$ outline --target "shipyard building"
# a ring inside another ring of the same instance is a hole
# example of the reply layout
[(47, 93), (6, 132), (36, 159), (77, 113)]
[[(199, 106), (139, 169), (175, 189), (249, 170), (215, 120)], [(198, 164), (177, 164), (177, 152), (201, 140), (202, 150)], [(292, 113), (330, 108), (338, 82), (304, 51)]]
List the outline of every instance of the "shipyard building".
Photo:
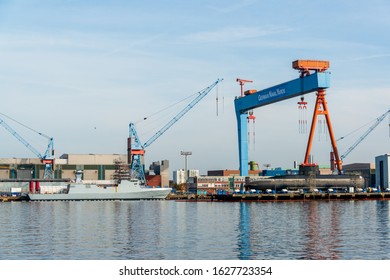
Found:
[(376, 177), (377, 187), (380, 188), (385, 189), (389, 189), (390, 181), (389, 175), (390, 169), (389, 161), (390, 157), (390, 154), (386, 154), (384, 155), (380, 155), (375, 158), (376, 172), (375, 171)]
[[(82, 171), (82, 180), (112, 180), (117, 175), (122, 168), (128, 167), (126, 154), (64, 154), (55, 160), (54, 171), (54, 179), (71, 180), (75, 178), (76, 171)], [(42, 179), (45, 167), (38, 158), (0, 158), (0, 180), (9, 180), (7, 179), (21, 180)], [(169, 187), (169, 163), (166, 159), (160, 162), (153, 162), (146, 171), (148, 183), (152, 186), (158, 186)]]

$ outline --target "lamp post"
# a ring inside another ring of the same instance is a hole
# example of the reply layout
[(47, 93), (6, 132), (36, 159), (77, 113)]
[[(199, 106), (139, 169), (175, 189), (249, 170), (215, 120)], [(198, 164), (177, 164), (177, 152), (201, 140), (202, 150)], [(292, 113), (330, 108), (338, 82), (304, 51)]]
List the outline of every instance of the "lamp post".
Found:
[(188, 193), (187, 178), (188, 180), (187, 175), (187, 157), (190, 155), (192, 155), (192, 152), (188, 151), (181, 151), (181, 156), (182, 154), (185, 158), (185, 176), (186, 190)]

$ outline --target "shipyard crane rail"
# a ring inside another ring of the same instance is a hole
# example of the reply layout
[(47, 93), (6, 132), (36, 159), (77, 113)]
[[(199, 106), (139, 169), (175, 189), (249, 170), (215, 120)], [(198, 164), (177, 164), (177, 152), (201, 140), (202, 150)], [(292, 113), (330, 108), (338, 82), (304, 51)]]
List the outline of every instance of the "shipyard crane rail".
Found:
[[(348, 156), (366, 137), (381, 123), (390, 112), (390, 109), (378, 117), (375, 121), (373, 125), (371, 125), (367, 131), (361, 136), (359, 138), (352, 146), (348, 148), (346, 152), (340, 156), (341, 161), (342, 160)], [(343, 137), (339, 139), (343, 139), (345, 137)]]
[(198, 95), (184, 108), (165, 125), (159, 130), (148, 140), (143, 144), (141, 142), (136, 131), (135, 124), (131, 122), (129, 125), (128, 152), (130, 163), (130, 173), (131, 177), (139, 179), (142, 184), (146, 182), (144, 169), (141, 158), (145, 153), (145, 148), (149, 146), (154, 142), (179, 120), (189, 111), (201, 100), (219, 83), (223, 81), (223, 79), (217, 79), (214, 83), (202, 90), (198, 92)]
[[(53, 138), (46, 135), (28, 127), (22, 124), (24, 126), (37, 133), (49, 141), (46, 151), (43, 155), (34, 147), (27, 141), (18, 133), (2, 119), (0, 117), (0, 124), (8, 131), (18, 140), (37, 156), (45, 166), (43, 179), (54, 179), (54, 142)], [(5, 116), (7, 115), (1, 114)]]

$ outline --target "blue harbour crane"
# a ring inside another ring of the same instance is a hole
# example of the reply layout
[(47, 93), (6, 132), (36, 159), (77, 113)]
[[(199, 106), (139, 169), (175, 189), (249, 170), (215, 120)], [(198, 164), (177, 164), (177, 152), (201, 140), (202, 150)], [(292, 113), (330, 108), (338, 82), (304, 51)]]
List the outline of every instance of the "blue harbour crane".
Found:
[[(349, 147), (345, 153), (340, 156), (341, 161), (342, 160), (348, 156), (366, 137), (381, 123), (390, 112), (390, 109), (378, 117), (375, 121), (363, 135), (359, 137), (357, 141), (351, 146)], [(344, 137), (342, 137), (338, 140), (340, 140), (344, 139)]]
[(2, 119), (0, 117), (0, 124), (25, 146), (38, 157), (45, 166), (43, 178), (46, 179), (54, 179), (54, 158), (55, 160), (54, 151), (54, 139), (44, 134), (22, 124), (20, 124), (40, 135), (48, 140), (47, 148), (43, 154), (41, 153), (27, 141), (18, 133)]
[(130, 174), (132, 178), (139, 179), (141, 183), (146, 183), (145, 174), (142, 157), (143, 157), (145, 153), (145, 149), (158, 139), (162, 135), (171, 127), (178, 121), (200, 101), (219, 83), (223, 81), (223, 79), (218, 79), (213, 83), (209, 86), (199, 92), (197, 96), (184, 108), (174, 117), (165, 125), (159, 130), (147, 141), (143, 145), (140, 140), (134, 123), (129, 123), (128, 153), (130, 164)]

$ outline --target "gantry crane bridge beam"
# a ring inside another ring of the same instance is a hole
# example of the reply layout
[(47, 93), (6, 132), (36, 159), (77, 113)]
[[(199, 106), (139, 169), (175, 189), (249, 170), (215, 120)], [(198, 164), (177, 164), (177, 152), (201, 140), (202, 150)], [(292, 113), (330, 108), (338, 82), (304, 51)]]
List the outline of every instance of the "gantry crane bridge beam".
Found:
[[(293, 64), (293, 68), (300, 70), (302, 74), (299, 78), (264, 89), (242, 97), (236, 97), (234, 102), (238, 128), (239, 165), (241, 176), (248, 176), (248, 113), (250, 110), (285, 100), (313, 92), (318, 91), (322, 92), (330, 86), (330, 73), (326, 71), (327, 67), (321, 64), (321, 67), (307, 68), (303, 68), (295, 67), (299, 61), (295, 61)], [(311, 147), (311, 143), (308, 143), (308, 152)], [(314, 70), (315, 72), (310, 74), (308, 70)], [(314, 61), (305, 61), (309, 63)], [(305, 163), (307, 160), (305, 156)]]

